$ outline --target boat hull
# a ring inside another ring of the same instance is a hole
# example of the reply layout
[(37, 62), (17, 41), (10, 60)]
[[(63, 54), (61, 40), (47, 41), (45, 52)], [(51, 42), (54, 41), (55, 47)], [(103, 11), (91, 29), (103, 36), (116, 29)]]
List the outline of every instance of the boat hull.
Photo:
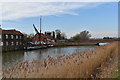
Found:
[(24, 47), (25, 50), (33, 50), (42, 49), (46, 49), (48, 47), (46, 46), (36, 46), (32, 47)]

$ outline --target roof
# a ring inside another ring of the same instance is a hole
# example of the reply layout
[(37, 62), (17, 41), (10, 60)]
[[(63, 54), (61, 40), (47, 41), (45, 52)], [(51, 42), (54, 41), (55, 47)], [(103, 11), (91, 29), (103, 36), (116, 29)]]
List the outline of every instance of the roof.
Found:
[(18, 35), (22, 35), (22, 33), (21, 32), (14, 29), (6, 30), (1, 30), (0, 28), (0, 31), (2, 31), (2, 34), (11, 34), (15, 35), (13, 34)]
[(42, 34), (41, 35), (41, 36), (45, 36), (45, 34), (41, 33), (36, 33), (35, 36)]

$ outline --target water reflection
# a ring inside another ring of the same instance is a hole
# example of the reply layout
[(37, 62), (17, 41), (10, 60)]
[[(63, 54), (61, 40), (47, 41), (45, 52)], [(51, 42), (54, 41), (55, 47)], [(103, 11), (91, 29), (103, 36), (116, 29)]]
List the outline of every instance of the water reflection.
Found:
[(2, 65), (3, 63), (2, 67), (4, 67), (2, 68), (12, 66), (16, 64), (18, 62), (22, 62), (24, 59), (24, 52), (22, 51), (18, 51), (16, 52), (12, 52), (2, 53)]
[(94, 48), (96, 46), (72, 46), (70, 47), (62, 47), (56, 48), (56, 47), (45, 49), (43, 49), (31, 51), (23, 52), (25, 51), (10, 52), (4, 53), (2, 54), (3, 56), (2, 55), (3, 59), (3, 68), (10, 67), (10, 66), (14, 66), (16, 62), (22, 62), (26, 60), (30, 62), (32, 62), (33, 58), (35, 60), (41, 59), (40, 60), (42, 63), (44, 59), (47, 58), (48, 55), (54, 58), (55, 57), (59, 56), (60, 55), (67, 55), (71, 54), (75, 52), (78, 52), (83, 50), (88, 49), (90, 50)]

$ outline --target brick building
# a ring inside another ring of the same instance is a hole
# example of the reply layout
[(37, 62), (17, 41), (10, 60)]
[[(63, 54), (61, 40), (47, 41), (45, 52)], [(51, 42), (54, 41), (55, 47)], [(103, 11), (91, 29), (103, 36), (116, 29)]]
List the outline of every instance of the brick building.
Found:
[(45, 34), (41, 33), (41, 37), (40, 38), (40, 33), (39, 33), (35, 34), (35, 35), (32, 40), (33, 43), (36, 43), (40, 41), (46, 42), (47, 36)]
[(8, 51), (19, 50), (24, 48), (24, 41), (23, 36), (24, 36), (21, 32), (14, 29), (12, 30), (2, 30), (1, 28), (2, 34), (3, 35), (0, 35), (2, 37), (0, 37), (2, 40), (1, 44), (2, 48), (2, 51)]
[(36, 43), (40, 41), (44, 42), (48, 44), (53, 42), (51, 35), (51, 32), (45, 32), (45, 34), (41, 33), (41, 37), (40, 38), (40, 33), (35, 34), (35, 35), (32, 40), (33, 43)]

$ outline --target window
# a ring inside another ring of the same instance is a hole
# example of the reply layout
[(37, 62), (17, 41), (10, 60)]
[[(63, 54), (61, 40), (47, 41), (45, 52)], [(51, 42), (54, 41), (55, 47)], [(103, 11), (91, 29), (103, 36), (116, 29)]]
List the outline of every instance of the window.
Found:
[(16, 35), (16, 39), (18, 39), (18, 35)]
[(6, 36), (6, 39), (8, 39), (8, 35), (4, 35)]
[(20, 36), (20, 40), (22, 37), (23, 36)]
[(21, 41), (20, 44), (21, 45), (22, 45)]
[(13, 35), (11, 35), (11, 39), (13, 39)]
[(6, 42), (6, 46), (8, 46), (8, 42)]
[(18, 45), (18, 42), (16, 42), (16, 45)]
[(14, 45), (14, 42), (11, 42), (11, 45)]
[(2, 43), (1, 41), (0, 46), (3, 46), (3, 42)]

